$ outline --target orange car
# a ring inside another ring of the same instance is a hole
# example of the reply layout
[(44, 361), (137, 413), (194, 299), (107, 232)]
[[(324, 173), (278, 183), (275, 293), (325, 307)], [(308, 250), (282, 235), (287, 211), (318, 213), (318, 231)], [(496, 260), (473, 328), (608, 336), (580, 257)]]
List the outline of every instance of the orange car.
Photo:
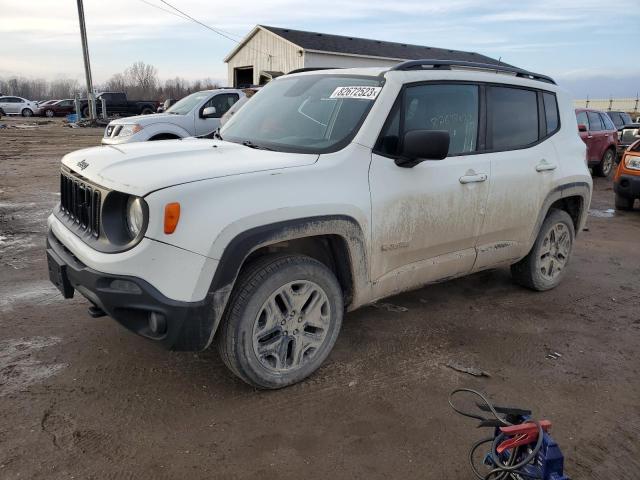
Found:
[(631, 210), (636, 199), (640, 199), (640, 141), (636, 141), (623, 153), (623, 157), (618, 166), (614, 178), (615, 204), (616, 209), (621, 210)]

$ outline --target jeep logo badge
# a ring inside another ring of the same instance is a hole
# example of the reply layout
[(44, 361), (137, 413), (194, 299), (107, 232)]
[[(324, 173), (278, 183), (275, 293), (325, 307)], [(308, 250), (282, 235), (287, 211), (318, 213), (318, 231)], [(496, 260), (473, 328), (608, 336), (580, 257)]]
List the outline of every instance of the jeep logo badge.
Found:
[(79, 162), (78, 161), (77, 166), (82, 170), (86, 169), (89, 165), (87, 161), (86, 163), (86, 160), (83, 160)]

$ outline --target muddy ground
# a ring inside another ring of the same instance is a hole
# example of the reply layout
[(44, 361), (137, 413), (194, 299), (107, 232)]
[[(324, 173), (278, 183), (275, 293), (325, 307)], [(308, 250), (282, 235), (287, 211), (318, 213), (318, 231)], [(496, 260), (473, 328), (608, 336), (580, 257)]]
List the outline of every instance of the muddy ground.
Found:
[[(538, 417), (553, 420), (553, 433), (566, 456), (566, 471), (575, 479), (639, 479), (640, 472), (640, 211), (613, 214), (613, 194), (610, 180), (597, 179), (588, 231), (580, 234), (568, 276), (559, 289), (537, 294), (512, 285), (507, 269), (490, 271), (390, 298), (388, 303), (408, 309), (364, 308), (347, 316), (335, 349), (326, 364), (307, 382), (276, 392), (254, 391), (226, 371), (214, 350), (196, 354), (167, 352), (125, 330), (109, 318), (91, 319), (84, 299), (64, 301), (47, 279), (44, 251), (45, 219), (57, 200), (59, 159), (68, 151), (97, 144), (102, 130), (64, 128), (60, 120), (31, 129), (0, 128), (0, 479), (267, 478), (343, 478), (472, 479), (466, 459), (468, 447), (484, 433), (474, 429), (474, 422), (454, 415), (447, 405), (448, 391), (463, 386), (481, 389), (502, 403), (531, 407)], [(478, 379), (445, 366), (450, 361), (484, 370), (492, 376)], [(24, 124), (22, 119), (1, 119), (0, 124)]]

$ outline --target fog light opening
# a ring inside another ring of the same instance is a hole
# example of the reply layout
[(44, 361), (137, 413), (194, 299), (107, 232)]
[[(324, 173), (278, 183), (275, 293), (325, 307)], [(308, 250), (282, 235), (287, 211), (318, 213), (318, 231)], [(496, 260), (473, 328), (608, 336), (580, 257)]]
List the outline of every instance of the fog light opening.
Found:
[(151, 312), (149, 316), (149, 328), (154, 335), (161, 335), (165, 334), (167, 329), (166, 318), (165, 316), (159, 313), (155, 312)]

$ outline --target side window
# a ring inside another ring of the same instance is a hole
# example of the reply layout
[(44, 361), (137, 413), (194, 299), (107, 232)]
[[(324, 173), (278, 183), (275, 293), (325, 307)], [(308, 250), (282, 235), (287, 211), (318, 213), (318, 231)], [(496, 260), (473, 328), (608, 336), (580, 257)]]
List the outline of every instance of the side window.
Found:
[(580, 112), (576, 113), (576, 116), (578, 125), (585, 125), (588, 131), (589, 127), (589, 124), (587, 114), (584, 110)]
[(487, 92), (489, 118), (488, 120), (489, 144), (493, 150), (505, 150), (525, 147), (537, 141), (539, 136), (538, 131), (539, 127), (537, 95), (534, 91), (510, 87), (490, 87)]
[(618, 127), (622, 126), (624, 122), (623, 121), (620, 114), (617, 112), (608, 112), (608, 115), (613, 122), (616, 127)]
[(600, 131), (604, 130), (604, 126), (601, 119), (600, 115), (596, 112), (591, 112), (590, 110), (587, 114), (589, 121), (589, 130), (592, 131)]
[(384, 154), (395, 155), (399, 154), (402, 138), (406, 132), (413, 130), (447, 130), (450, 135), (449, 155), (463, 154), (476, 150), (478, 134), (479, 102), (479, 89), (477, 85), (457, 84), (427, 84), (407, 87), (404, 92), (402, 101), (397, 103), (390, 115), (376, 146), (377, 151)]
[(551, 134), (557, 130), (559, 126), (559, 115), (558, 111), (557, 100), (555, 94), (543, 92), (543, 100), (545, 112), (546, 122), (546, 131), (547, 135)]
[(617, 130), (616, 126), (614, 124), (607, 114), (600, 114), (606, 130)]
[(225, 113), (238, 101), (239, 97), (238, 93), (225, 93), (221, 94), (218, 94), (213, 97), (205, 104), (203, 108), (212, 107), (216, 107), (216, 113), (215, 118), (219, 118)]

